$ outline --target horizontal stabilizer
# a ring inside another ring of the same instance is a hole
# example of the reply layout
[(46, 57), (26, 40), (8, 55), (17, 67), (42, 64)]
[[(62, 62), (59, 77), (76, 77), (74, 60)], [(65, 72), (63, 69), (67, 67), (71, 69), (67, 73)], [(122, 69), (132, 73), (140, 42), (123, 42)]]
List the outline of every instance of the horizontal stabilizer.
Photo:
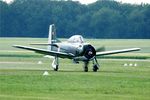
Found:
[(48, 45), (58, 47), (56, 44), (42, 43), (33, 43), (29, 45), (34, 45), (47, 46)]

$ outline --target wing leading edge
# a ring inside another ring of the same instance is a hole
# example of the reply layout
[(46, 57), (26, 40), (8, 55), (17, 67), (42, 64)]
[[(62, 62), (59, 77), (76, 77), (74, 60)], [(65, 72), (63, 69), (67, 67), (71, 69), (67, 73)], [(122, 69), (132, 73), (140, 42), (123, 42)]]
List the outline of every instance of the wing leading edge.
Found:
[(141, 49), (139, 48), (128, 48), (130, 49), (125, 49), (117, 50), (107, 51), (101, 52), (97, 52), (96, 55), (97, 56), (109, 55), (114, 54), (122, 53), (135, 51), (139, 51)]
[(14, 45), (13, 47), (27, 50), (33, 51), (37, 53), (48, 55), (55, 56), (62, 58), (66, 58), (73, 59), (71, 58), (76, 57), (72, 54), (68, 53), (64, 53), (55, 51), (51, 51), (44, 49), (35, 48), (31, 47), (18, 45)]

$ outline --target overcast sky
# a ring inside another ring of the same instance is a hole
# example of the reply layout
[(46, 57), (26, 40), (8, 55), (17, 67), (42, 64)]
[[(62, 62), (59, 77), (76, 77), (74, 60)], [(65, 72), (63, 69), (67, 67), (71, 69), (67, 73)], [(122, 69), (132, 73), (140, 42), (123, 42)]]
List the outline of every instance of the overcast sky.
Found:
[[(150, 5), (150, 0), (114, 0), (117, 1), (125, 3), (129, 3), (136, 4), (141, 4), (142, 2), (145, 3), (149, 3)], [(92, 3), (98, 0), (72, 0), (75, 1), (79, 1), (83, 4), (87, 4)], [(8, 3), (9, 3), (14, 0), (2, 0), (5, 1)]]

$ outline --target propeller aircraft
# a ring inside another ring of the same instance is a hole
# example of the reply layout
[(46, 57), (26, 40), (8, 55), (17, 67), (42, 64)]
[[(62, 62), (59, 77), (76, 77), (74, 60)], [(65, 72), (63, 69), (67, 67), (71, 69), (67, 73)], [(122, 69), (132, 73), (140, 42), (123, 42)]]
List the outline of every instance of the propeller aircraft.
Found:
[(104, 47), (99, 47), (101, 48), (95, 49), (90, 43), (86, 43), (81, 35), (74, 35), (69, 38), (66, 42), (62, 42), (57, 39), (56, 36), (56, 32), (55, 25), (53, 24), (49, 26), (49, 30), (48, 43), (40, 43), (30, 44), (33, 45), (44, 45), (49, 47), (47, 49), (43, 49), (32, 47), (19, 45), (15, 45), (12, 47), (23, 49), (29, 50), (38, 53), (46, 55), (53, 56), (54, 58), (53, 63), (52, 61), (52, 66), (54, 70), (54, 71), (58, 71), (59, 67), (59, 58), (63, 58), (72, 59), (74, 63), (79, 63), (79, 61), (85, 62), (84, 63), (84, 67), (83, 67), (85, 72), (88, 72), (88, 65), (91, 60), (93, 63), (93, 71), (96, 73), (100, 66), (97, 60), (97, 56), (101, 56), (115, 54), (128, 52), (141, 50), (139, 49), (141, 48), (133, 48), (117, 50), (106, 51), (105, 52)]

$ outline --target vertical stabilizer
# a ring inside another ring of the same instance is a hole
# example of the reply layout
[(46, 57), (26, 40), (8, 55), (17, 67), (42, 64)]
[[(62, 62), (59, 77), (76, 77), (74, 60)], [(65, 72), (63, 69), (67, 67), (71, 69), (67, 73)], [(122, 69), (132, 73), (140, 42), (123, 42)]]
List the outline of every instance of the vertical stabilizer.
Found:
[[(56, 42), (56, 32), (55, 25), (53, 24), (49, 26), (49, 31), (48, 40), (48, 44), (52, 44)], [(49, 45), (48, 48), (50, 50), (52, 50), (52, 46)]]

